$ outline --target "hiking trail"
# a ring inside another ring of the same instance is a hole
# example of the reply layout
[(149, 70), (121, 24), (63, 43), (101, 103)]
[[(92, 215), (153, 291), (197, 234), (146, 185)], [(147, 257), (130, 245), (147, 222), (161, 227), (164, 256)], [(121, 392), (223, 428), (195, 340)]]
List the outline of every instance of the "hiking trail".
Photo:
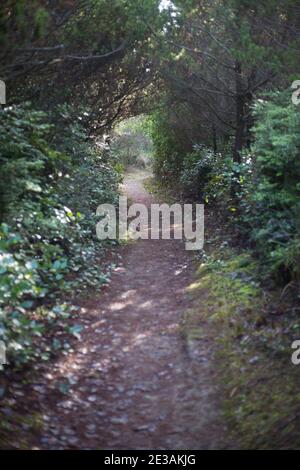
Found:
[[(184, 242), (177, 240), (140, 240), (124, 246), (122, 263), (115, 269), (109, 285), (83, 303), (81, 318), (84, 328), (81, 340), (72, 354), (61, 357), (47, 366), (43, 377), (39, 377), (39, 383), (34, 386), (43, 422), (42, 428), (36, 437), (33, 447), (41, 449), (208, 449), (224, 447), (224, 427), (220, 418), (213, 368), (211, 361), (212, 343), (210, 338), (198, 340), (191, 349), (182, 335), (180, 323), (185, 310), (192, 306), (192, 298), (185, 290), (193, 281), (193, 261), (191, 253), (185, 250)], [(155, 201), (143, 185), (144, 173), (135, 171), (126, 175), (123, 189), (130, 201), (148, 205)], [(72, 385), (66, 396), (54, 392), (54, 384), (66, 377)]]

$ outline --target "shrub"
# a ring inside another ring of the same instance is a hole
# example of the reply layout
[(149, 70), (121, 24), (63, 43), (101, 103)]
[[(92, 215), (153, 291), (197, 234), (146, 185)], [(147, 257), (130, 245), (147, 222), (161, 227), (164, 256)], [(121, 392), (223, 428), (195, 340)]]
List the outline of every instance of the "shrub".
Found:
[(269, 96), (267, 100), (259, 101), (254, 108), (257, 121), (255, 127), (255, 142), (252, 149), (251, 157), (255, 163), (252, 191), (249, 198), (252, 208), (247, 220), (252, 224), (252, 237), (255, 242), (258, 254), (276, 278), (287, 281), (295, 278), (299, 279), (299, 233), (300, 219), (299, 215), (300, 203), (300, 136), (299, 132), (300, 122), (300, 111), (298, 107), (292, 104), (289, 93), (283, 92), (276, 92)]
[(182, 169), (183, 157), (185, 153), (175, 129), (172, 125), (166, 112), (162, 111), (157, 111), (150, 116), (147, 123), (147, 130), (153, 142), (153, 155), (154, 159), (153, 166), (154, 173), (158, 179), (162, 182), (173, 186), (178, 184), (180, 173)]
[[(1, 144), (1, 174), (0, 178), (2, 217), (0, 228), (0, 339), (6, 342), (9, 362), (20, 364), (41, 356), (48, 357), (49, 351), (43, 349), (42, 335), (67, 315), (66, 306), (60, 306), (62, 291), (73, 290), (79, 285), (83, 287), (107, 281), (99, 264), (94, 264), (105, 248), (105, 242), (100, 242), (96, 237), (96, 207), (102, 203), (117, 203), (120, 174), (113, 168), (114, 163), (104, 151), (88, 139), (80, 122), (80, 116), (76, 118), (69, 108), (58, 109), (58, 117), (41, 112), (37, 112), (27, 106), (1, 110), (0, 140)], [(51, 124), (51, 120), (57, 121), (60, 132)], [(63, 135), (61, 142), (57, 135)]]

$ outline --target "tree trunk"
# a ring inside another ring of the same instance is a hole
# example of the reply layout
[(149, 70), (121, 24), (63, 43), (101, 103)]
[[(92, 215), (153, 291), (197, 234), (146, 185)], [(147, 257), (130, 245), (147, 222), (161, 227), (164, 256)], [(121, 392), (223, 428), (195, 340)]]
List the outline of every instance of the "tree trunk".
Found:
[[(242, 71), (241, 64), (237, 61), (235, 65), (236, 94), (236, 128), (234, 145), (233, 150), (233, 162), (239, 164), (241, 163), (241, 152), (244, 146), (245, 140), (245, 109), (246, 97), (244, 93), (242, 75)], [(240, 186), (238, 180), (239, 174), (234, 171), (233, 173), (231, 187), (231, 195), (234, 206), (238, 206), (239, 201), (238, 198), (239, 188)]]
[(244, 94), (241, 70), (241, 64), (238, 62), (236, 62), (235, 70), (236, 86), (236, 129), (234, 145), (233, 152), (233, 161), (237, 163), (241, 163), (241, 152), (244, 146), (245, 128), (245, 115), (244, 117), (245, 109), (245, 96)]
[(216, 155), (217, 152), (217, 139), (216, 128), (214, 124), (212, 124), (212, 130), (213, 146), (213, 150)]

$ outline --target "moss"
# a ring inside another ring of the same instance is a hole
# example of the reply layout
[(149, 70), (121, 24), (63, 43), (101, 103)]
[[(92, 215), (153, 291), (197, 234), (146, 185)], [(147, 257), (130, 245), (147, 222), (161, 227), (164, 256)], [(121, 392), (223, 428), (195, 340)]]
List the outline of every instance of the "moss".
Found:
[[(269, 319), (267, 304), (270, 300), (258, 283), (258, 266), (249, 253), (237, 254), (232, 250), (215, 250), (199, 266), (194, 283), (188, 289), (193, 296), (196, 307), (186, 313), (183, 323), (185, 337), (189, 340), (203, 337), (204, 333), (213, 335), (217, 345), (215, 358), (220, 386), (224, 394), (223, 411), (225, 420), (229, 428), (230, 438), (238, 448), (300, 448), (300, 377), (297, 367), (292, 365), (290, 343), (285, 336), (287, 328), (283, 323), (275, 323)], [(203, 321), (212, 327), (204, 330)]]

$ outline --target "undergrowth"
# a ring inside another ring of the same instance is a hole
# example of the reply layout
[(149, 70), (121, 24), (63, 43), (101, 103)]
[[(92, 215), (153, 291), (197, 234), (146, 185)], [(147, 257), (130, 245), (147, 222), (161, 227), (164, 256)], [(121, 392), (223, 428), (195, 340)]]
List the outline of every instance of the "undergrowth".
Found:
[[(184, 329), (188, 339), (201, 338), (203, 322), (209, 322), (216, 346), (215, 361), (221, 388), (224, 394), (223, 409), (231, 440), (237, 448), (263, 449), (274, 448), (300, 448), (300, 438), (299, 421), (300, 415), (299, 370), (291, 361), (292, 350), (291, 344), (296, 338), (300, 327), (295, 310), (291, 311), (292, 307), (288, 300), (284, 300), (272, 292), (265, 290), (259, 276), (259, 263), (246, 252), (240, 254), (230, 248), (212, 249), (209, 255), (203, 253), (196, 280), (189, 289), (196, 299), (196, 308), (188, 312), (184, 320)], [(285, 315), (288, 310), (290, 316)]]
[(99, 241), (96, 236), (97, 206), (102, 203), (116, 204), (118, 200), (118, 187), (121, 177), (117, 169), (117, 163), (106, 147), (88, 137), (81, 123), (82, 116), (67, 106), (60, 106), (53, 114), (33, 110), (29, 104), (1, 109), (0, 202), (0, 339), (6, 346), (6, 358), (9, 366), (21, 368), (25, 364), (34, 360), (46, 360), (59, 349), (66, 350), (70, 344), (57, 338), (57, 330), (61, 329), (78, 338), (82, 326), (76, 324), (69, 327), (67, 320), (74, 318), (75, 307), (67, 300), (86, 290), (109, 282), (108, 269), (103, 262), (106, 252), (115, 242)]

